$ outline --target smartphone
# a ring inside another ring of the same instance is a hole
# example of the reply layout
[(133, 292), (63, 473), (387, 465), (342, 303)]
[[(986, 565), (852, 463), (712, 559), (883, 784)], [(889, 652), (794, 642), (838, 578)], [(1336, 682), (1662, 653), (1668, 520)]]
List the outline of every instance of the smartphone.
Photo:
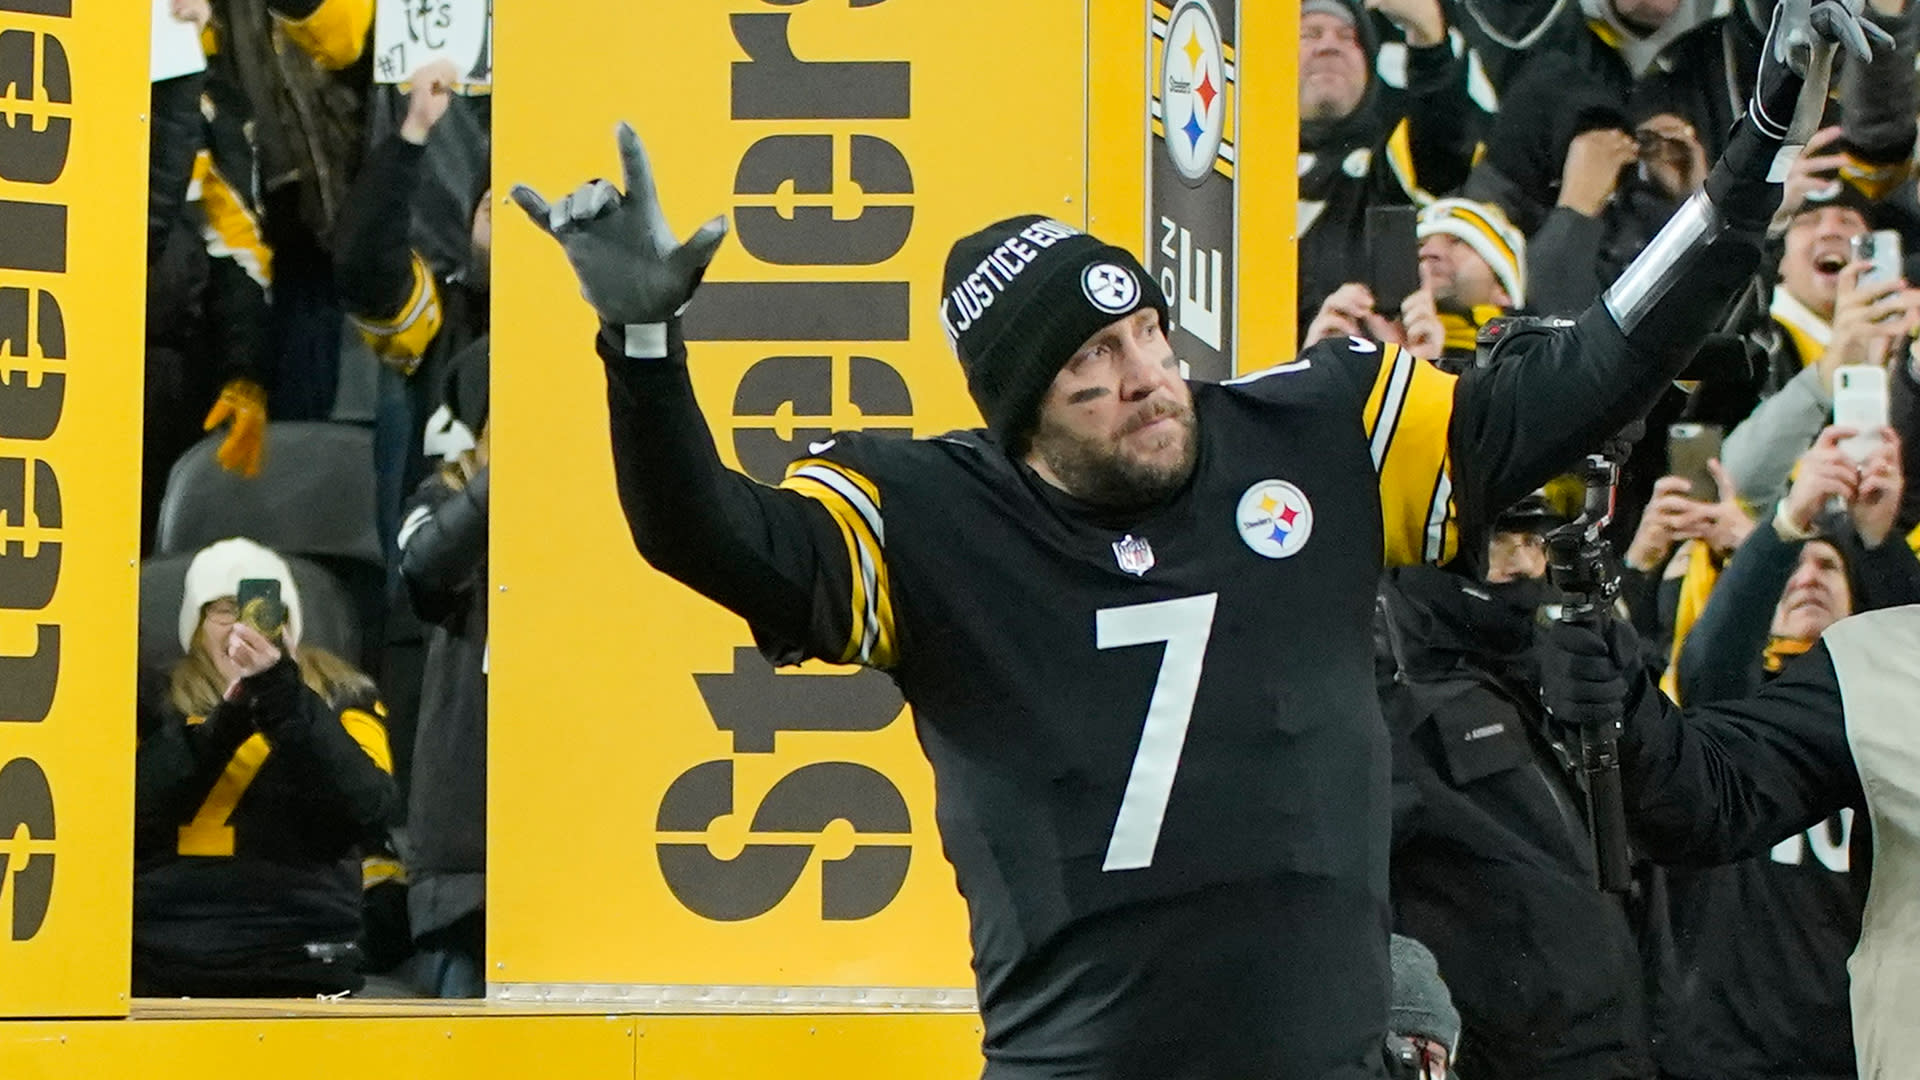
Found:
[(271, 641), (279, 643), (287, 622), (287, 610), (281, 595), (281, 583), (276, 579), (241, 579), (237, 585), (236, 601), (240, 611), (240, 620), (252, 627)]
[(1718, 425), (1684, 422), (1671, 425), (1668, 432), (1668, 474), (1682, 477), (1690, 482), (1688, 497), (1701, 502), (1718, 502), (1720, 497), (1714, 476), (1707, 463), (1719, 457), (1724, 430)]
[(1834, 424), (1851, 428), (1860, 433), (1843, 441), (1839, 446), (1856, 462), (1862, 462), (1880, 442), (1880, 430), (1888, 424), (1889, 412), (1888, 376), (1885, 369), (1877, 365), (1843, 365), (1834, 370)]
[(1903, 275), (1904, 267), (1901, 236), (1896, 230), (1878, 230), (1855, 236), (1849, 241), (1853, 260), (1870, 264), (1869, 269), (1863, 270), (1858, 284), (1869, 285), (1898, 279)]
[(1397, 320), (1401, 303), (1420, 288), (1419, 267), (1419, 241), (1417, 235), (1418, 208), (1410, 206), (1373, 206), (1367, 210), (1367, 252), (1369, 276), (1366, 282), (1374, 297), (1376, 312)]

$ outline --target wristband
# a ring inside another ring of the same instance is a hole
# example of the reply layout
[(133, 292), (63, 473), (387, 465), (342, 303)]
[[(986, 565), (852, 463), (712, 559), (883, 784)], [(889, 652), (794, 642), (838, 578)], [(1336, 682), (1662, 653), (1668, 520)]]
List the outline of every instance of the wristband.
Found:
[(603, 324), (602, 335), (615, 351), (629, 359), (650, 360), (665, 359), (668, 355), (668, 322), (659, 322), (619, 325)]
[(1784, 499), (1779, 503), (1773, 516), (1772, 527), (1777, 537), (1784, 541), (1791, 543), (1803, 542), (1817, 538), (1820, 534), (1817, 527), (1803, 530), (1791, 521), (1788, 510), (1788, 501)]

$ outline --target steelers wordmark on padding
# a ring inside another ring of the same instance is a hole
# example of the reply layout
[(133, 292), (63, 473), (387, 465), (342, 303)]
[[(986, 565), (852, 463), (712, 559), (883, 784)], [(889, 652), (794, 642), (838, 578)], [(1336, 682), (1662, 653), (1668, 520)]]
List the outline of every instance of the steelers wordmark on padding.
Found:
[(1082, 275), (1083, 291), (1090, 303), (1101, 311), (1116, 315), (1129, 313), (1137, 306), (1141, 295), (1139, 282), (1131, 271), (1114, 263), (1104, 262), (1088, 265)]

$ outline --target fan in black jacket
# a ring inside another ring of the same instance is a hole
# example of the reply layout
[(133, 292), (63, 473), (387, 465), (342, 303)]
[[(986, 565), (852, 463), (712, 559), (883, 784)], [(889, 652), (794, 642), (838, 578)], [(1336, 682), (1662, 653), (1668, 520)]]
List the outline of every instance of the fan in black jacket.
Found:
[(409, 791), (409, 915), (418, 948), (426, 955), (425, 978), (437, 996), (476, 996), (484, 991), (484, 873), (486, 866), (487, 673), (488, 423), (488, 342), (484, 336), (463, 349), (447, 375), (444, 405), (429, 424), (430, 434), (444, 441), (448, 461), (420, 485), (407, 507), (399, 538), (401, 576), (415, 614), (430, 627), (418, 728), (415, 735)]
[(1499, 519), (1483, 582), (1424, 566), (1396, 570), (1383, 590), (1382, 603), (1398, 658), (1398, 677), (1383, 690), (1383, 707), (1394, 741), (1394, 846), (1390, 877), (1396, 929), (1432, 948), (1462, 1016), (1461, 1069), (1480, 1080), (1595, 1080), (1653, 1076), (1635, 913), (1619, 898), (1594, 888), (1594, 861), (1581, 786), (1541, 698), (1544, 640), (1535, 635), (1539, 608), (1548, 597), (1540, 532), (1555, 520), (1538, 497)]
[[(1848, 808), (1759, 857), (1726, 866), (1669, 870), (1668, 911), (1674, 946), (1661, 976), (1659, 1060), (1666, 1075), (1687, 1080), (1856, 1076), (1845, 963), (1859, 936), (1869, 872), (1853, 856), (1864, 851), (1865, 820)], [(1776, 677), (1832, 623), (1852, 613), (1919, 601), (1915, 555), (1891, 530), (1902, 487), (1896, 453), (1890, 446), (1866, 464), (1868, 489), (1860, 496), (1849, 495), (1853, 466), (1837, 447), (1837, 429), (1830, 429), (1803, 459), (1776, 524), (1756, 527), (1729, 562), (1679, 652), (1678, 688), (1688, 706), (1740, 700)], [(1829, 496), (1847, 501), (1853, 519), (1841, 528), (1824, 513)]]
[[(198, 553), (188, 570), (180, 621), (183, 656), (169, 678), (147, 677), (141, 684), (136, 782), (133, 990), (140, 996), (305, 996), (359, 989), (363, 851), (380, 843), (399, 810), (381, 709), (371, 682), (338, 659), (314, 647), (299, 647), (299, 597), (284, 560), (248, 540), (222, 541)], [(248, 577), (278, 580), (288, 612), (283, 651), (238, 618), (237, 584)]]

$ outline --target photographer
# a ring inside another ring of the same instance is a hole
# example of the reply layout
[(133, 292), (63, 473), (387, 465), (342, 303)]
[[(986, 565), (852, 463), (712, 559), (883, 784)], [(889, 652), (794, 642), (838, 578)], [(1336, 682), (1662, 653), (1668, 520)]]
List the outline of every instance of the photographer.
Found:
[(1388, 1028), (1388, 1077), (1392, 1080), (1447, 1080), (1460, 1039), (1461, 1020), (1433, 955), (1421, 942), (1395, 933), (1390, 940), (1392, 991)]
[(1383, 708), (1393, 740), (1395, 813), (1390, 885), (1397, 930), (1426, 943), (1437, 956), (1463, 1020), (1458, 1059), (1474, 1080), (1578, 1080), (1653, 1076), (1636, 930), (1622, 898), (1593, 888), (1594, 858), (1573, 754), (1554, 729), (1542, 699), (1543, 671), (1555, 668), (1547, 642), (1536, 632), (1540, 607), (1550, 599), (1543, 533), (1567, 519), (1536, 495), (1498, 517), (1481, 582), (1425, 567), (1395, 571), (1381, 596), (1399, 661), (1397, 679), (1383, 690)]
[[(178, 633), (185, 654), (167, 677), (142, 679), (136, 773), (133, 993), (138, 996), (295, 997), (359, 990), (362, 919), (362, 849), (378, 842), (399, 811), (387, 740), (373, 683), (342, 660), (314, 647), (300, 648), (300, 598), (285, 560), (247, 539), (230, 539), (201, 550), (187, 569)], [(277, 636), (245, 621), (235, 595), (245, 578), (277, 581), (286, 619)]]
[[(1570, 655), (1567, 698), (1555, 711), (1572, 724), (1607, 726), (1625, 709), (1620, 754), (1626, 808), (1638, 845), (1657, 862), (1700, 868), (1757, 858), (1844, 809), (1871, 810), (1873, 886), (1849, 969), (1858, 1076), (1901, 1076), (1920, 1051), (1920, 1030), (1911, 1021), (1920, 1004), (1920, 949), (1910, 931), (1920, 910), (1920, 768), (1920, 738), (1911, 722), (1913, 702), (1920, 697), (1920, 605), (1908, 605), (1838, 619), (1754, 694), (1678, 710), (1634, 664), (1632, 634), (1617, 625), (1611, 641), (1584, 626), (1557, 626), (1554, 640)], [(1814, 508), (1836, 493), (1846, 502), (1870, 559), (1903, 559), (1889, 526), (1899, 497), (1898, 451), (1889, 437), (1862, 466), (1828, 452), (1847, 431), (1825, 434), (1788, 502), (1729, 569), (1735, 604), (1759, 594), (1744, 584), (1785, 559), (1766, 546), (1809, 540)], [(1674, 1062), (1676, 1076), (1856, 1075), (1831, 1045), (1809, 1046), (1781, 1025), (1818, 1024), (1818, 1018), (1743, 1012), (1738, 990), (1702, 986), (1705, 997), (1723, 992), (1722, 1006), (1696, 1018), (1704, 1025), (1730, 1020), (1732, 1029), (1667, 1039), (1670, 1050), (1700, 1059)], [(1822, 613), (1795, 599), (1790, 590), (1772, 625), (1774, 653), (1786, 654), (1840, 606), (1836, 596)], [(1759, 963), (1771, 943), (1736, 933), (1715, 945), (1696, 943), (1696, 954), (1711, 954), (1724, 964)], [(1807, 994), (1807, 969), (1759, 975), (1796, 1008), (1834, 986)], [(1913, 597), (1910, 579), (1874, 602)], [(1743, 650), (1739, 666), (1750, 671), (1754, 651)]]
[[(1767, 855), (1724, 867), (1670, 872), (1668, 911), (1674, 946), (1669, 967), (1660, 972), (1661, 1065), (1666, 1075), (1687, 1080), (1855, 1075), (1844, 963), (1858, 937), (1866, 880), (1847, 849), (1860, 844), (1851, 809), (1843, 809), (1808, 832), (1783, 842)], [(1836, 621), (1856, 611), (1920, 600), (1913, 586), (1920, 564), (1891, 531), (1902, 485), (1898, 449), (1891, 438), (1858, 470), (1840, 447), (1847, 430), (1829, 427), (1799, 464), (1794, 484), (1773, 525), (1755, 529), (1728, 563), (1678, 656), (1680, 700), (1695, 705), (1743, 698), (1774, 678)], [(1828, 515), (1829, 500), (1845, 502), (1844, 513)]]
[(1685, 199), (1705, 181), (1707, 159), (1696, 128), (1672, 113), (1651, 108), (1633, 114), (1620, 96), (1568, 56), (1541, 54), (1510, 90), (1488, 140), (1487, 151), (1461, 191), (1465, 197), (1498, 205), (1527, 237), (1531, 308), (1542, 315), (1571, 315), (1581, 310), (1623, 271)]
[(484, 996), (487, 745), (488, 544), (490, 367), (487, 337), (470, 342), (453, 360), (437, 417), (445, 417), (443, 463), (410, 498), (399, 537), (401, 577), (414, 612), (430, 628), (419, 724), (415, 739), (408, 819), (412, 861), (408, 914), (423, 959), (425, 990), (438, 998)]

